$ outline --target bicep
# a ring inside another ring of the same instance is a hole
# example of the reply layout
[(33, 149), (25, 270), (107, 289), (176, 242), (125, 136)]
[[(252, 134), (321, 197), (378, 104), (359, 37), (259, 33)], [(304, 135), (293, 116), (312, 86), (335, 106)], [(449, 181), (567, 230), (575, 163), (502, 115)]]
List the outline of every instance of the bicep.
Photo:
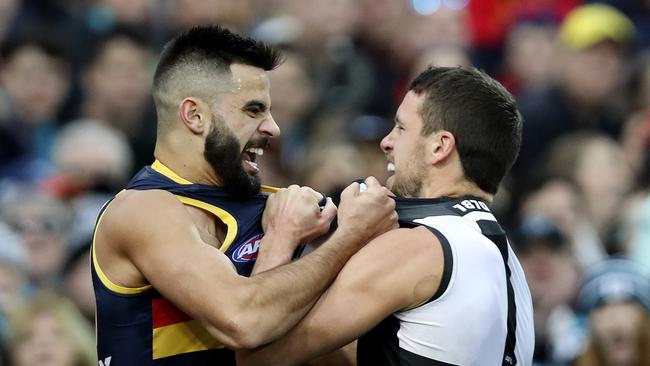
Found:
[(136, 207), (147, 207), (146, 212), (139, 210), (134, 215), (124, 214), (129, 218), (128, 223), (123, 223), (122, 227), (129, 227), (128, 232), (124, 233), (124, 248), (127, 256), (152, 286), (164, 297), (191, 317), (211, 326), (218, 336), (227, 337), (228, 330), (231, 325), (230, 313), (235, 310), (238, 297), (239, 284), (242, 280), (226, 257), (215, 248), (204, 243), (183, 205), (173, 196), (160, 193), (142, 198), (131, 204)]
[(337, 344), (354, 340), (369, 330), (393, 312), (413, 306), (424, 301), (434, 293), (439, 283), (439, 271), (438, 264), (443, 265), (438, 260), (442, 255), (439, 245), (432, 235), (407, 229), (400, 229), (382, 235), (367, 245), (348, 262), (328, 291), (324, 294), (306, 320), (312, 328), (320, 329), (323, 334), (329, 326), (337, 330)]

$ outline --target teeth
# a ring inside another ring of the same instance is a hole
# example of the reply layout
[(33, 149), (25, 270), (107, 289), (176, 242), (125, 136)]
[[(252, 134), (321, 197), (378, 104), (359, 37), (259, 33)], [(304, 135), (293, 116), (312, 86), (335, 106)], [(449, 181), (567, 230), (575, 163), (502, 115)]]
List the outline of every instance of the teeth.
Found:
[(390, 172), (395, 172), (395, 167), (394, 163), (389, 162), (387, 165), (387, 171)]
[(247, 151), (257, 155), (263, 155), (264, 151), (262, 148), (249, 148), (244, 151)]

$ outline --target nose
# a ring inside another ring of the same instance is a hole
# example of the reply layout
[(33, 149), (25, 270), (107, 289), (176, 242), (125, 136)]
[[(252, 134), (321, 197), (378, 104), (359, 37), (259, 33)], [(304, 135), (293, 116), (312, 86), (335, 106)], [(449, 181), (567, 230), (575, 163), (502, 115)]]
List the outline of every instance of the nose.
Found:
[(380, 143), (380, 147), (382, 151), (386, 154), (392, 151), (393, 147), (393, 140), (391, 136), (392, 134), (392, 130), (391, 133), (390, 133), (383, 138)]
[(264, 135), (273, 138), (279, 137), (281, 133), (280, 129), (273, 117), (269, 114), (268, 118), (265, 118), (261, 123), (258, 129), (259, 132)]

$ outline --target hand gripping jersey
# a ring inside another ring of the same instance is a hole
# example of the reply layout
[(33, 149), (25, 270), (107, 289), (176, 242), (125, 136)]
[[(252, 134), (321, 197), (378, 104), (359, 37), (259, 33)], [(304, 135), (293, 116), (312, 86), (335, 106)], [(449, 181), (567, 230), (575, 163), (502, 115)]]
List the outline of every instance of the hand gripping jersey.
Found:
[[(111, 366), (214, 365), (235, 365), (234, 354), (214, 340), (200, 324), (178, 309), (164, 298), (150, 285), (138, 288), (125, 288), (112, 283), (104, 274), (97, 262), (93, 244), (91, 271), (96, 300), (96, 325), (99, 366)], [(184, 204), (200, 208), (212, 214), (227, 226), (226, 238), (220, 249), (230, 260), (240, 275), (249, 276), (252, 270), (262, 236), (261, 218), (266, 202), (267, 195), (263, 193), (245, 200), (235, 199), (219, 188), (192, 183), (182, 178), (157, 161), (150, 166), (145, 167), (131, 180), (126, 189), (142, 190), (159, 189), (172, 193)], [(103, 207), (98, 219), (99, 224), (110, 201)], [(268, 186), (262, 190), (273, 191)], [(218, 286), (217, 278), (214, 286)]]
[(439, 289), (428, 301), (417, 307), (392, 314), (359, 340), (357, 357), (359, 366), (406, 365), (413, 366), (430, 365), (498, 366), (531, 365), (534, 345), (534, 334), (531, 298), (522, 269), (509, 244), (505, 234), (484, 202), (480, 198), (467, 196), (459, 198), (413, 199), (396, 198), (397, 208), (401, 227), (425, 226), (441, 241), (444, 257), (444, 270)]

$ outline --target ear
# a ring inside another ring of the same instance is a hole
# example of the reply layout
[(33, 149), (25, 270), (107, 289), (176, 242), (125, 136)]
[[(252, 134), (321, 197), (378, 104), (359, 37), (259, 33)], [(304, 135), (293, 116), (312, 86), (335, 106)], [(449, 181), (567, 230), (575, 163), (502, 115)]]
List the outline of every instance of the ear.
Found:
[(450, 157), (456, 149), (456, 144), (454, 135), (450, 132), (445, 130), (441, 130), (436, 132), (431, 135), (430, 140), (431, 163), (434, 164), (444, 161)]
[(183, 98), (178, 107), (180, 120), (191, 132), (198, 135), (202, 135), (207, 128), (209, 124), (208, 116), (204, 112), (205, 108), (202, 102), (196, 98), (193, 97)]

